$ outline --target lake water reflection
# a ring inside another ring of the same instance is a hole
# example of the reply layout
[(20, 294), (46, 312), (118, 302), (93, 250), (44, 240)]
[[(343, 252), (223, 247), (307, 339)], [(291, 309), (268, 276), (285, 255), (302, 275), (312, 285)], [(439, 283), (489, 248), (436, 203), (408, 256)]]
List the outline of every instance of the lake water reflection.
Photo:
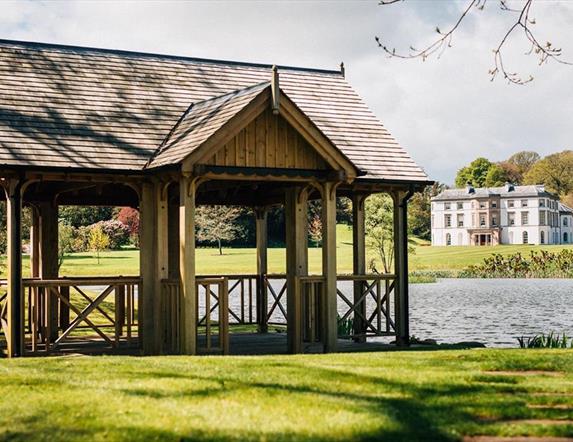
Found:
[(573, 280), (545, 279), (442, 279), (433, 284), (412, 284), (410, 290), (410, 324), (411, 334), (421, 338), (432, 338), (441, 343), (473, 340), (483, 342), (489, 347), (517, 347), (517, 337), (552, 332), (564, 333), (573, 336)]

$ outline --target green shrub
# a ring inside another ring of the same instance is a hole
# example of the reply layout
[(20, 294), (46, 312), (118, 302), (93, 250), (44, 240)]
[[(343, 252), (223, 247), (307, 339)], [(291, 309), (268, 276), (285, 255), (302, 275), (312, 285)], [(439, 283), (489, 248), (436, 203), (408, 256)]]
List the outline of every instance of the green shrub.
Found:
[(518, 253), (505, 256), (498, 254), (493, 254), (489, 257), (485, 258), (482, 264), (470, 266), (460, 273), (459, 277), (476, 278), (573, 278), (573, 250), (569, 249), (564, 249), (555, 253), (544, 250), (537, 252), (531, 251), (529, 257), (525, 257)]
[(120, 247), (129, 244), (130, 240), (130, 228), (124, 224), (120, 221), (116, 220), (109, 220), (105, 221), (101, 221), (89, 227), (92, 229), (98, 226), (102, 229), (103, 233), (109, 238), (109, 244), (108, 248), (112, 250), (116, 250), (122, 248)]
[(341, 315), (337, 315), (338, 332), (338, 336), (342, 338), (346, 338), (350, 337), (353, 333), (354, 327), (354, 322), (353, 318), (349, 317), (343, 320), (340, 316)]

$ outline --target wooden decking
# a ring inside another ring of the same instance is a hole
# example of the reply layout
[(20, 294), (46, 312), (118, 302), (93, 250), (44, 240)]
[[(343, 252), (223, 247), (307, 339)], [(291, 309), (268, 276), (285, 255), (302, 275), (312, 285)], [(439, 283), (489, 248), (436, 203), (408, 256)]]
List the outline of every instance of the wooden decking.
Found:
[[(232, 333), (230, 336), (230, 343), (229, 354), (234, 355), (262, 355), (287, 354), (287, 335), (283, 332), (270, 332), (265, 334), (253, 333)], [(337, 352), (344, 352), (342, 353), (355, 352), (380, 351), (395, 348), (395, 346), (378, 341), (372, 341), (361, 343), (346, 339), (338, 339)], [(314, 354), (323, 353), (323, 347), (321, 343), (304, 343), (303, 348), (303, 353)], [(202, 344), (200, 336), (199, 343)]]
[[(273, 355), (288, 354), (287, 347), (287, 336), (285, 332), (271, 332), (263, 334), (255, 333), (230, 333), (230, 355)], [(128, 342), (123, 339), (115, 349), (98, 336), (86, 336), (84, 337), (76, 337), (67, 341), (56, 351), (49, 353), (54, 356), (75, 355), (129, 355), (133, 356), (142, 355), (142, 351), (135, 342)], [(390, 350), (396, 346), (376, 341), (362, 343), (354, 342), (348, 339), (338, 339), (337, 352), (346, 353)], [(323, 353), (322, 343), (313, 344), (305, 343), (303, 349), (306, 354), (318, 354)], [(199, 345), (204, 347), (204, 337), (199, 337)], [(38, 355), (45, 355), (44, 352)], [(215, 338), (215, 347), (217, 343)]]

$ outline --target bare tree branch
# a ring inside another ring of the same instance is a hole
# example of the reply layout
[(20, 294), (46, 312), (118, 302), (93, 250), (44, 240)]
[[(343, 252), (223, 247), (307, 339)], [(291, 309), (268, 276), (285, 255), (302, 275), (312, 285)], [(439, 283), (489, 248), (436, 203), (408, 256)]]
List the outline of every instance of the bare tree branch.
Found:
[[(501, 11), (518, 14), (518, 18), (508, 30), (494, 51), (494, 66), (489, 72), (492, 82), (500, 73), (509, 83), (522, 85), (530, 82), (534, 79), (531, 75), (525, 79), (515, 72), (508, 71), (503, 60), (502, 51), (509, 37), (517, 30), (521, 29), (532, 46), (526, 55), (535, 54), (539, 56), (539, 66), (545, 63), (551, 58), (559, 63), (567, 65), (573, 65), (572, 63), (561, 58), (562, 52), (561, 48), (554, 47), (549, 41), (544, 44), (539, 42), (532, 31), (531, 26), (536, 24), (536, 20), (530, 17), (531, 6), (535, 0), (527, 0), (519, 10), (509, 7), (507, 0), (498, 0)], [(428, 57), (436, 54), (438, 59), (447, 48), (451, 47), (454, 33), (473, 9), (483, 10), (488, 0), (471, 0), (456, 22), (446, 33), (436, 26), (436, 32), (441, 36), (431, 44), (420, 50), (410, 46), (410, 53), (406, 54), (397, 52), (395, 48), (390, 49), (384, 44), (379, 36), (374, 37), (378, 45), (390, 57), (405, 59), (421, 58), (424, 62)], [(379, 4), (383, 6), (395, 3), (402, 0), (380, 0)]]

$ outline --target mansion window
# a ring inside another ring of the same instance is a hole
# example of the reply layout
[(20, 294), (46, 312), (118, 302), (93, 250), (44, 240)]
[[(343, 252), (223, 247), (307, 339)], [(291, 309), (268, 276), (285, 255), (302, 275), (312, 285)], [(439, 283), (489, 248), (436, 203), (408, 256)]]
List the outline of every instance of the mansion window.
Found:
[(492, 201), (491, 204), (492, 208), (497, 208), (497, 203), (496, 201)]
[(568, 234), (569, 233), (565, 232), (563, 234), (563, 243), (567, 244), (568, 242)]
[(450, 210), (451, 208), (451, 203), (447, 202), (444, 205), (445, 210)]
[(568, 220), (565, 216), (563, 219), (563, 226), (567, 227), (568, 225)]
[(547, 221), (546, 216), (546, 211), (540, 211), (539, 216), (539, 224), (542, 225), (546, 225)]
[(528, 207), (528, 200), (522, 200), (521, 202), (521, 206), (524, 207)]
[(457, 226), (459, 227), (463, 227), (464, 225), (464, 215), (462, 214), (458, 214), (457, 217)]
[(451, 215), (445, 215), (445, 226), (447, 227), (451, 227), (452, 223)]
[(539, 202), (539, 207), (545, 207), (545, 199), (540, 199)]
[(449, 234), (446, 234), (446, 245), (449, 246), (450, 246), (452, 242), (451, 241), (451, 234), (447, 233)]
[(458, 202), (457, 205), (457, 209), (459, 210), (463, 210), (463, 202)]
[(509, 200), (508, 199), (507, 204), (509, 208), (513, 208), (514, 206), (514, 202), (513, 200)]
[(515, 224), (515, 213), (513, 212), (509, 212), (508, 215), (508, 223), (510, 226), (514, 226)]
[(545, 232), (543, 231), (541, 231), (540, 236), (540, 242), (541, 244), (545, 244)]
[(480, 214), (479, 217), (480, 223), (480, 227), (486, 227), (486, 215), (484, 214)]
[(497, 220), (497, 218), (494, 214), (491, 219), (491, 224), (492, 226), (496, 226), (498, 225)]
[(479, 206), (480, 209), (485, 209), (487, 207), (487, 203), (484, 201), (480, 201)]
[(522, 235), (522, 243), (524, 244), (528, 244), (528, 232), (526, 231), (524, 231)]
[(526, 211), (525, 211), (521, 213), (521, 224), (524, 225), (528, 225), (529, 221), (528, 217), (529, 213)]

